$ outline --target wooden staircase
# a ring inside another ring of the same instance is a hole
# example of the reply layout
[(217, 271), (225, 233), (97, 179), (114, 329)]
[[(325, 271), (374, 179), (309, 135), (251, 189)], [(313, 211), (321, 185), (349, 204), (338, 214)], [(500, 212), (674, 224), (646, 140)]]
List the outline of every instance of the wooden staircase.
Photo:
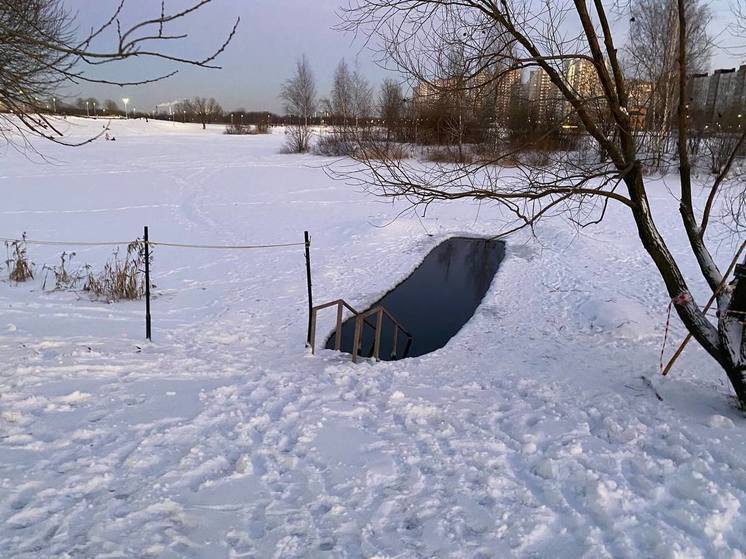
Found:
[[(388, 310), (379, 305), (361, 313), (357, 311), (343, 299), (340, 299), (312, 307), (308, 344), (311, 348), (313, 354), (315, 354), (315, 343), (317, 314), (319, 310), (336, 306), (337, 312), (335, 335), (335, 350), (340, 351), (341, 347), (342, 328), (344, 309), (349, 310), (355, 318), (355, 322), (352, 361), (356, 363), (360, 354), (364, 325), (372, 328), (374, 332), (374, 342), (371, 357), (376, 360), (380, 360), (381, 335), (384, 318), (388, 319), (394, 326), (392, 357), (396, 358), (399, 332), (403, 333), (408, 339), (404, 354), (406, 355), (413, 339), (411, 335)], [(375, 324), (367, 319), (375, 315)]]

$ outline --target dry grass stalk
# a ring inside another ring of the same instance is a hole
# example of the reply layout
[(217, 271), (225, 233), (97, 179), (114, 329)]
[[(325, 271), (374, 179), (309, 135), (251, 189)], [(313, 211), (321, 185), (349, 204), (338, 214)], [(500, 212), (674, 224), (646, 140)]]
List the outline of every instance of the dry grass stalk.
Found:
[(14, 282), (24, 282), (34, 277), (33, 269), (35, 265), (28, 258), (26, 246), (26, 233), (24, 232), (21, 240), (5, 241), (6, 251), (6, 265), (9, 271), (9, 279)]
[[(125, 255), (121, 258), (118, 247), (114, 252), (112, 259), (105, 264), (103, 271), (97, 274), (89, 272), (83, 289), (88, 292), (95, 298), (109, 301), (132, 300), (142, 298), (145, 293), (145, 279), (143, 274), (145, 259), (144, 243), (139, 239), (129, 244)], [(152, 262), (152, 251), (150, 255)]]
[[(73, 289), (78, 285), (84, 274), (84, 269), (80, 268), (72, 273), (70, 266), (72, 260), (76, 254), (75, 252), (63, 252), (60, 257), (60, 264), (56, 266), (44, 266), (43, 269), (45, 272), (42, 289), (46, 289), (47, 282), (50, 271), (55, 279), (54, 290), (62, 290)], [(85, 266), (86, 271), (91, 267)]]

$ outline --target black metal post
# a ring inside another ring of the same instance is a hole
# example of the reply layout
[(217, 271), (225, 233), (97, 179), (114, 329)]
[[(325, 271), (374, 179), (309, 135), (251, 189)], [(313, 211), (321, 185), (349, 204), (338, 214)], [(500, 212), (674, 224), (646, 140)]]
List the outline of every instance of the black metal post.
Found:
[(308, 302), (308, 328), (306, 345), (308, 348), (311, 344), (312, 314), (313, 304), (310, 256), (310, 239), (308, 231), (304, 231), (305, 247), (305, 254), (307, 278)]
[(148, 226), (144, 226), (144, 242), (145, 264), (145, 288), (146, 310), (146, 339), (152, 341), (151, 319), (150, 302), (150, 288), (151, 284), (150, 277), (150, 250), (149, 243)]

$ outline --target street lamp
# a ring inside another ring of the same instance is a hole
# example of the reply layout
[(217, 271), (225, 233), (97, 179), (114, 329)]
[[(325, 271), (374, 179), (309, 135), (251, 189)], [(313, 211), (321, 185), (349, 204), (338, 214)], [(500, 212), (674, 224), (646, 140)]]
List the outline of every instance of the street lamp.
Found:
[(90, 117), (89, 105), (89, 101), (86, 101), (85, 103), (86, 107), (86, 111), (87, 117)]
[(56, 107), (56, 98), (54, 97), (52, 98), (53, 104), (53, 111), (56, 115), (57, 110)]
[(127, 107), (130, 100), (131, 99), (124, 97), (126, 98), (122, 98), (122, 101), (125, 107), (125, 118), (128, 118)]

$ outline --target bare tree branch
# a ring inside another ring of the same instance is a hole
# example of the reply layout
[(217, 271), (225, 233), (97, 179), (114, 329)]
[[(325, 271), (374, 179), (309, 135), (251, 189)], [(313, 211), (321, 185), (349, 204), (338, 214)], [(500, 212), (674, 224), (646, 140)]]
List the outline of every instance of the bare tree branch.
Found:
[[(130, 80), (121, 80), (98, 77), (89, 73), (89, 69), (97, 66), (138, 58), (158, 59), (180, 66), (194, 66), (204, 68), (219, 68), (214, 62), (226, 49), (235, 36), (240, 19), (236, 19), (230, 30), (217, 48), (204, 57), (192, 58), (166, 52), (161, 47), (165, 45), (177, 45), (188, 36), (182, 33), (167, 33), (168, 27), (197, 13), (214, 0), (200, 0), (189, 6), (173, 13), (166, 12), (165, 3), (160, 3), (158, 15), (137, 22), (123, 29), (120, 20), (126, 6), (126, 0), (121, 0), (108, 19), (81, 37), (77, 30), (75, 16), (68, 11), (61, 0), (0, 0), (0, 106), (4, 106), (11, 114), (0, 114), (0, 129), (14, 129), (19, 132), (35, 135), (63, 144), (62, 133), (52, 125), (47, 117), (40, 114), (46, 110), (45, 103), (62, 87), (69, 84), (90, 83), (126, 86), (149, 84), (166, 79), (176, 74), (178, 69), (169, 70), (157, 75)], [(94, 49), (93, 42), (103, 42), (108, 31), (117, 35), (112, 49)], [(8, 122), (14, 117), (23, 125), (17, 128)]]

